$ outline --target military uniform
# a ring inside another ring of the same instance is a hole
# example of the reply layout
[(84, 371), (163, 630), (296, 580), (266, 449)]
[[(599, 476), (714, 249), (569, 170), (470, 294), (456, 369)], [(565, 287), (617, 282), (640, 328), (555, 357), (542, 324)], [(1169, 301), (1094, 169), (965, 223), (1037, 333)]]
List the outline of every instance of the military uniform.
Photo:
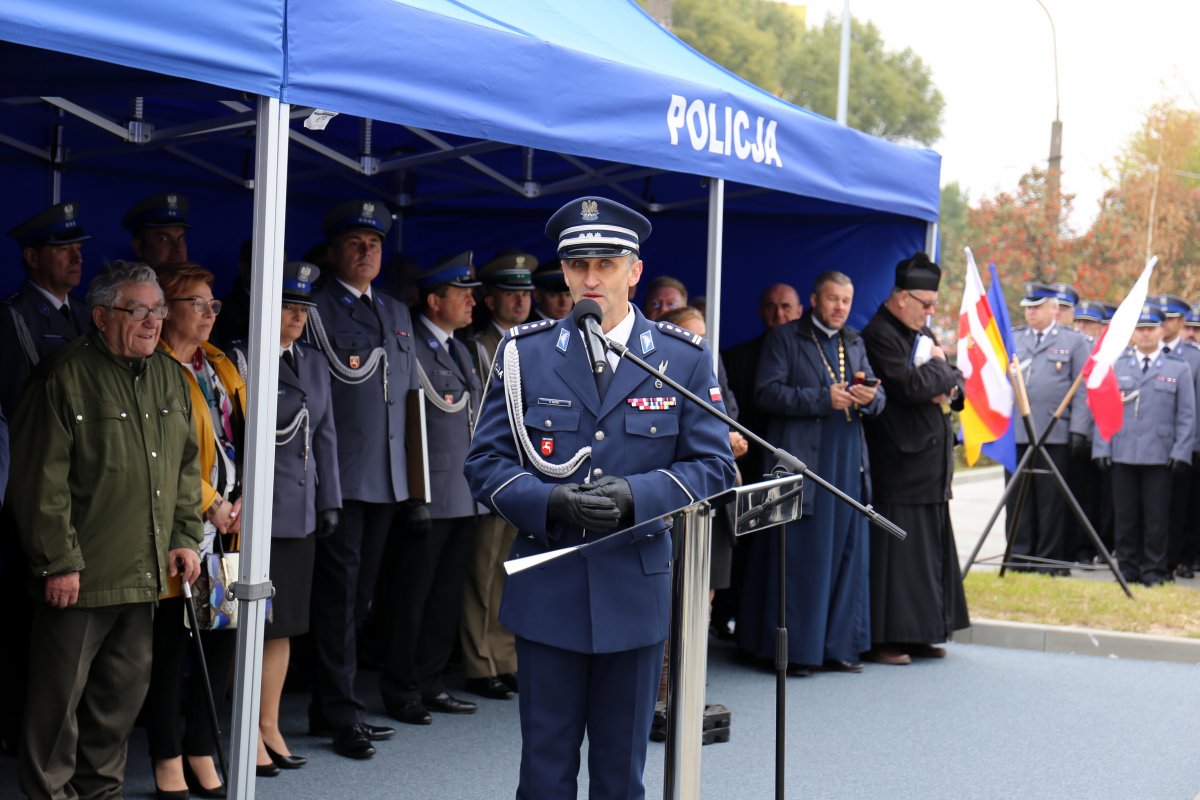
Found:
[(1168, 557), (1168, 513), (1170, 497), (1171, 462), (1191, 463), (1196, 417), (1194, 377), (1186, 362), (1176, 355), (1157, 353), (1148, 360), (1136, 348), (1130, 348), (1113, 365), (1124, 403), (1124, 424), (1109, 443), (1098, 437), (1093, 445), (1093, 456), (1098, 459), (1111, 459), (1116, 520), (1116, 555), (1122, 573), (1128, 582), (1138, 581), (1151, 585), (1168, 579), (1171, 573)]
[[(1035, 432), (1040, 437), (1090, 355), (1090, 347), (1083, 334), (1053, 322), (1048, 328), (1040, 332), (1024, 325), (1013, 330), (1014, 356), (1020, 359)], [(1059, 486), (1051, 476), (1035, 475), (1030, 478), (1029, 489), (1016, 530), (1012, 551), (1014, 555), (1060, 561), (1073, 554), (1066, 551), (1067, 531), (1075, 525)], [(1045, 442), (1046, 453), (1064, 477), (1070, 474), (1070, 442), (1081, 453), (1085, 453), (1090, 424), (1085, 392), (1081, 385)], [(1039, 284), (1027, 284), (1025, 304), (1056, 301), (1052, 289)], [(1024, 425), (1018, 419), (1015, 431), (1019, 459), (1030, 444)], [(1016, 513), (1016, 493), (1008, 501), (1009, 519)], [(1043, 467), (1040, 458), (1030, 465), (1035, 468)]]
[[(474, 496), (520, 529), (510, 557), (524, 557), (591, 542), (604, 535), (548, 515), (564, 484), (568, 493), (612, 475), (629, 488), (634, 523), (656, 520), (672, 510), (731, 487), (734, 474), (726, 426), (630, 363), (620, 364), (602, 393), (592, 370), (579, 326), (568, 320), (525, 323), (505, 336), (465, 468)], [(642, 775), (670, 613), (671, 538), (664, 522), (642, 536), (597, 552), (574, 553), (507, 579), (500, 621), (517, 636), (523, 757), (517, 798), (575, 798), (580, 749), (586, 731), (589, 743), (590, 798), (644, 798)], [(650, 224), (635, 212), (598, 197), (564, 205), (546, 230), (566, 258), (581, 239), (579, 258), (635, 253)], [(722, 409), (710, 352), (702, 339), (666, 323), (651, 323), (628, 303), (630, 349)], [(571, 230), (556, 221), (582, 207), (583, 224)]]
[[(363, 723), (364, 705), (353, 690), (357, 667), (357, 636), (364, 623), (374, 592), (386, 540), (399, 503), (409, 498), (406, 458), (406, 398), (409, 391), (418, 387), (411, 319), (407, 306), (375, 289), (361, 294), (336, 278), (331, 270), (323, 284), (313, 292), (314, 309), (307, 324), (305, 337), (321, 351), (331, 372), (332, 402), (336, 426), (343, 509), (336, 535), (319, 540), (313, 590), (311, 627), (318, 666), (309, 723), (317, 730), (329, 725), (340, 732)], [(335, 208), (326, 221), (326, 236), (332, 239), (348, 231), (367, 229), (385, 235), (391, 223), (384, 210), (369, 202), (355, 201)]]
[[(425, 390), (426, 429), (429, 457), (429, 525), (394, 528), (385, 559), (395, 576), (382, 587), (387, 600), (388, 646), (379, 678), (385, 707), (394, 718), (413, 724), (429, 723), (429, 710), (457, 713), (473, 713), (475, 705), (450, 696), (441, 680), (458, 633), (467, 566), (478, 509), (462, 471), (471, 438), (471, 424), (483, 390), (465, 345), (422, 315), (415, 324), (416, 356)], [(419, 277), (418, 284), (423, 295), (444, 285), (467, 289), (480, 285), (472, 278), (469, 253), (466, 259), (456, 258)]]

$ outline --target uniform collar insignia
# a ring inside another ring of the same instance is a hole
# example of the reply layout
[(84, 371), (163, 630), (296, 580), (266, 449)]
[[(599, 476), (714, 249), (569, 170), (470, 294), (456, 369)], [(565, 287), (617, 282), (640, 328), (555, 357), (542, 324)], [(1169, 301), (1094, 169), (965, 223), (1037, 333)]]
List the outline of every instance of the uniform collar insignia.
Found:
[(640, 334), (640, 341), (641, 351), (644, 356), (654, 350), (654, 344), (651, 331), (647, 330)]
[(556, 346), (558, 350), (564, 353), (567, 352), (570, 336), (570, 330), (564, 327), (560, 331), (559, 337)]

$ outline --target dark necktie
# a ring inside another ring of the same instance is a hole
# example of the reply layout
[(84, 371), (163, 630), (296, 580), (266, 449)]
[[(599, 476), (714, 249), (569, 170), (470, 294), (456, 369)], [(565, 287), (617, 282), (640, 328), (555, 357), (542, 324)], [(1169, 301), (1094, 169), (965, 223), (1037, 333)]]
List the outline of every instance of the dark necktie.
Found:
[(283, 358), (294, 374), (298, 377), (298, 365), (293, 351), (289, 349), (283, 351)]
[(1171, 351), (1171, 347), (1169, 346), (1164, 346), (1163, 349), (1163, 353), (1168, 355)]
[(1035, 349), (1041, 346), (1043, 336), (1043, 332), (1037, 332), (1036, 337)]
[(469, 383), (471, 374), (473, 370), (469, 362), (469, 358), (465, 356), (465, 346), (451, 337), (445, 343), (445, 347), (449, 352), (454, 362), (461, 372), (461, 377)]
[(1144, 356), (1142, 360), (1142, 372), (1145, 373), (1148, 369), (1150, 363), (1150, 359), (1148, 356)]
[(613, 371), (611, 365), (606, 358), (604, 368), (601, 372), (595, 373), (599, 395), (602, 401), (608, 389), (611, 384), (613, 376)]
[(69, 322), (73, 322), (71, 311), (68, 303), (64, 302), (59, 309), (59, 313)]
[(364, 292), (360, 297), (360, 299), (377, 319), (379, 319), (379, 313), (375, 303), (369, 295)]

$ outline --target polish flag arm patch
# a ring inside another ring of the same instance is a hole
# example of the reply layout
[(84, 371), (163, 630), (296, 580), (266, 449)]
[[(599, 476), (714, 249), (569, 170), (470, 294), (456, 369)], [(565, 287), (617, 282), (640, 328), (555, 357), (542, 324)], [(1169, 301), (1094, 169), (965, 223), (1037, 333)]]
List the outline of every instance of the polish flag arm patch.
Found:
[(723, 402), (720, 387), (716, 386), (709, 389), (710, 400), (715, 403), (719, 402)]

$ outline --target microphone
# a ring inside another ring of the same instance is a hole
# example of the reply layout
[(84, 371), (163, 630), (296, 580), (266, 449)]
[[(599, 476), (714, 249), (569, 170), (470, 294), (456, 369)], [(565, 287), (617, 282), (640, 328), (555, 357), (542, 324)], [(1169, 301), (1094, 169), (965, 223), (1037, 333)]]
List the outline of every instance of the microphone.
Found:
[(599, 324), (602, 314), (600, 307), (596, 301), (589, 299), (584, 299), (575, 305), (572, 314), (572, 318), (580, 331), (594, 372), (598, 374), (604, 371), (609, 366), (606, 354), (605, 338)]

